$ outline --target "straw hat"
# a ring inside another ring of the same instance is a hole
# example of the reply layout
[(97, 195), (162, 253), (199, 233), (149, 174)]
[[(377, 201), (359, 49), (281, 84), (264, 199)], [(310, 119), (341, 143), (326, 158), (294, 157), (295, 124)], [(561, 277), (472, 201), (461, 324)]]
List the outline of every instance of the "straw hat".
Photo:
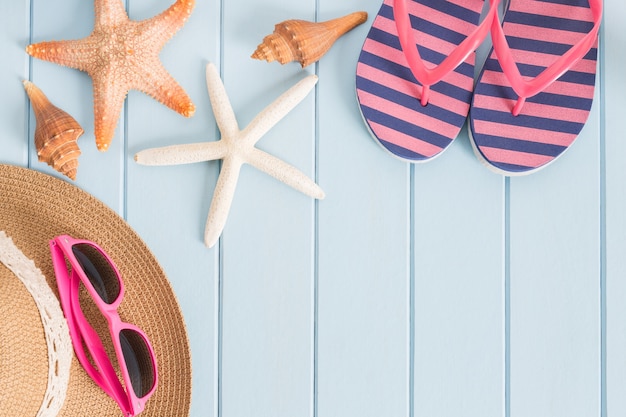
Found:
[[(147, 402), (142, 417), (161, 416), (188, 416), (191, 396), (191, 370), (189, 344), (181, 311), (168, 280), (155, 258), (140, 238), (118, 215), (95, 198), (69, 183), (41, 173), (23, 168), (0, 164), (0, 231), (4, 231), (25, 257), (31, 259), (44, 276), (53, 294), (58, 295), (47, 241), (58, 235), (67, 234), (73, 237), (92, 240), (101, 246), (117, 264), (125, 284), (126, 292), (119, 309), (121, 320), (136, 324), (147, 334), (155, 351), (159, 372), (159, 384), (155, 393)], [(36, 301), (12, 271), (0, 262), (0, 408), (2, 416), (34, 417), (40, 408), (46, 392), (49, 366), (46, 336)], [(105, 416), (122, 416), (116, 403), (95, 384), (72, 354), (68, 385), (63, 405), (57, 415), (62, 417)], [(93, 310), (86, 307), (85, 315), (100, 335), (109, 335), (107, 325), (94, 306)]]

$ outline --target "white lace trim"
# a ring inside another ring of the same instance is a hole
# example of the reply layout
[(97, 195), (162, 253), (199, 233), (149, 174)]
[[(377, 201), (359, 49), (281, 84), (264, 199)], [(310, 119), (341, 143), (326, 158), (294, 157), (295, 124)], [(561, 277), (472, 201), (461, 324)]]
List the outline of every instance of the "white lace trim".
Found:
[(73, 349), (67, 324), (57, 299), (48, 285), (44, 276), (31, 259), (27, 258), (4, 232), (0, 230), (0, 261), (16, 275), (25, 286), (32, 296), (39, 310), (44, 329), (48, 352), (48, 380), (46, 392), (36, 417), (53, 417), (57, 415), (64, 402), (69, 382), (71, 361), (73, 356)]

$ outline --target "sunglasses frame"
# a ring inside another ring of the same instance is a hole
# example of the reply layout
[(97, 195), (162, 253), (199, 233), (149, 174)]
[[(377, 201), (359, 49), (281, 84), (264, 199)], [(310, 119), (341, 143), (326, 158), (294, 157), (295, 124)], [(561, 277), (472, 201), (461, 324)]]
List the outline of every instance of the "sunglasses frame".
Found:
[[(143, 411), (146, 402), (155, 392), (158, 382), (156, 358), (153, 348), (146, 335), (139, 327), (121, 320), (117, 311), (124, 295), (124, 286), (119, 270), (108, 254), (94, 242), (87, 240), (75, 239), (67, 235), (60, 235), (49, 241), (50, 249), (60, 297), (61, 305), (66, 317), (71, 338), (77, 358), (87, 373), (102, 390), (115, 400), (122, 411), (129, 417), (135, 416)], [(134, 391), (124, 357), (120, 340), (120, 335), (123, 330), (132, 330), (143, 338), (151, 359), (154, 382), (152, 388), (142, 397), (137, 397)], [(112, 303), (107, 304), (96, 291), (73, 252), (72, 247), (78, 244), (86, 244), (99, 251), (116, 273), (120, 288), (118, 296)], [(79, 285), (81, 281), (107, 322), (126, 390), (122, 385), (98, 334), (89, 323), (82, 312), (79, 302)], [(87, 349), (96, 367), (91, 363), (84, 349)], [(67, 267), (66, 259), (71, 264), (71, 274)]]

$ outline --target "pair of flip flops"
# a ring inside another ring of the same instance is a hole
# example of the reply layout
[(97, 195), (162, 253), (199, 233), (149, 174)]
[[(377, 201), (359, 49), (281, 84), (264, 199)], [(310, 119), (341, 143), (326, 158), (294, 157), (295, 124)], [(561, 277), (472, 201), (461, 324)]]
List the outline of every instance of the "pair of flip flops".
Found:
[[(596, 68), (598, 32), (602, 16), (602, 0), (509, 0), (502, 24), (498, 18), (499, 0), (384, 0), (363, 45), (356, 69), (357, 97), (362, 115), (371, 133), (384, 148), (396, 156), (411, 162), (424, 162), (439, 156), (457, 136), (469, 115), (470, 136), (475, 155), (491, 170), (506, 175), (523, 175), (537, 171), (552, 162), (567, 149), (576, 138), (587, 120), (593, 100)], [(491, 32), (493, 46), (475, 85), (474, 80), (475, 50)], [(488, 1), (488, 9), (481, 20), (484, 3)]]

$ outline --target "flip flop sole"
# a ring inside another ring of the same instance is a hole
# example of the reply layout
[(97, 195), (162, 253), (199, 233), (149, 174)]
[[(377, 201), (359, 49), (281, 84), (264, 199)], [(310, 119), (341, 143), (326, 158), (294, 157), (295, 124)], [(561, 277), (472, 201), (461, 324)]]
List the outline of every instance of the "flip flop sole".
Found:
[[(373, 22), (364, 44), (357, 64), (356, 77), (357, 98), (362, 115), (372, 135), (384, 148), (399, 158), (413, 162), (422, 162), (437, 156), (452, 143), (466, 120), (472, 95), (475, 57), (474, 52), (460, 65), (432, 87), (428, 104), (424, 106), (420, 105), (421, 86), (412, 73), (401, 48), (392, 9), (393, 0), (385, 0)], [(419, 52), (424, 61), (437, 66), (477, 27), (484, 4), (483, 0), (412, 0), (408, 6), (411, 24)]]
[[(518, 117), (511, 114), (511, 110), (517, 99), (493, 51), (485, 63), (475, 88), (469, 124), (473, 147), (477, 155), (491, 170), (506, 175), (523, 175), (532, 173), (550, 164), (571, 145), (582, 129), (589, 115), (593, 100), (597, 59), (597, 41), (595, 46), (557, 80), (540, 93), (527, 99)], [(593, 17), (587, 0), (512, 0), (504, 17), (503, 29), (520, 72), (524, 77), (535, 77), (578, 42), (594, 26)]]

